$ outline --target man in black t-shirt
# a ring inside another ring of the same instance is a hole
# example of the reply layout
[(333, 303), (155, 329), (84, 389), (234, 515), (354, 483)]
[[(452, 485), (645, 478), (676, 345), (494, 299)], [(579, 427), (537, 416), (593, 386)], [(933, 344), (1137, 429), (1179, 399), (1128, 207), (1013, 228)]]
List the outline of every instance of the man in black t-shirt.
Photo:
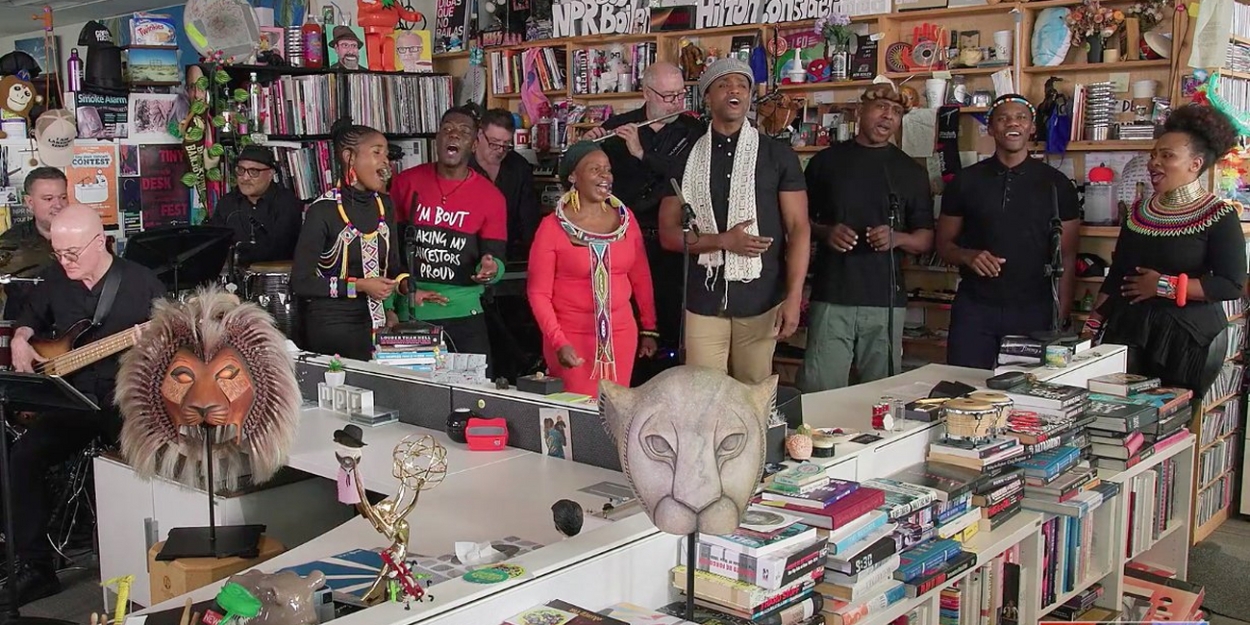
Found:
[(759, 133), (745, 121), (754, 89), (751, 67), (736, 58), (726, 58), (709, 65), (698, 84), (713, 115), (710, 130), (695, 143), (679, 178), (682, 194), (693, 210), (693, 232), (684, 233), (682, 204), (671, 189), (660, 207), (660, 236), (664, 248), (681, 253), (684, 239), (689, 246), (689, 280), (685, 318), (686, 363), (729, 372), (735, 379), (752, 385), (770, 377), (776, 342), (792, 335), (797, 328), (811, 245), (804, 177), (796, 155), (788, 145)]
[[(1020, 95), (1004, 95), (995, 100), (989, 111), (989, 131), (996, 143), (995, 155), (961, 171), (944, 190), (937, 232), (937, 251), (946, 262), (959, 267), (962, 277), (952, 310), (947, 349), (947, 364), (993, 370), (1002, 337), (1010, 335), (1025, 335), (1052, 329), (1052, 308), (1057, 298), (1061, 326), (1071, 310), (1075, 286), (1075, 262), (1079, 236), (1079, 204), (1074, 184), (1063, 174), (1040, 160), (1029, 157), (1027, 147), (1034, 130), (1034, 107)], [(1053, 293), (1047, 268), (1052, 258), (1052, 229), (1060, 224), (1063, 273), (1057, 296)]]
[[(33, 350), (29, 340), (54, 329), (63, 333), (80, 320), (93, 320), (108, 282), (116, 280), (115, 299), (98, 327), (87, 331), (78, 342), (79, 346), (122, 332), (149, 320), (152, 301), (165, 295), (165, 288), (152, 270), (109, 254), (101, 221), (95, 210), (82, 204), (65, 207), (53, 220), (50, 233), (51, 247), (58, 262), (46, 267), (40, 275), (44, 280), (29, 293), (11, 344), (13, 365), (17, 371), (30, 372), (41, 359)], [(87, 365), (67, 377), (66, 381), (97, 404), (100, 410), (93, 413), (50, 412), (40, 414), (35, 422), (12, 447), (9, 467), (14, 506), (12, 510), (15, 534), (8, 542), (8, 548), (15, 549), (20, 564), (7, 583), (16, 584), (19, 605), (57, 593), (61, 589), (54, 569), (53, 550), (45, 534), (52, 510), (46, 487), (47, 470), (73, 456), (99, 437), (113, 443), (121, 430), (121, 419), (113, 402), (119, 355), (113, 355)], [(8, 587), (0, 590), (0, 603), (9, 601)]]
[[(924, 254), (932, 248), (934, 215), (926, 170), (891, 142), (907, 109), (907, 99), (891, 84), (870, 86), (861, 98), (857, 137), (816, 153), (806, 168), (808, 203), (817, 250), (809, 313), (808, 336), (804, 361), (798, 380), (800, 390), (808, 393), (847, 386), (852, 364), (861, 383), (888, 377), (892, 358), (894, 373), (901, 373), (901, 342), (907, 302), (901, 265), (903, 253)], [(889, 253), (895, 254), (895, 293), (889, 292)], [(893, 197), (897, 229), (891, 238), (890, 221)], [(891, 298), (894, 318), (892, 344), (888, 333)]]
[[(32, 276), (44, 266), (52, 262), (48, 255), (51, 250), (48, 240), (53, 217), (68, 204), (67, 187), (67, 178), (61, 170), (51, 167), (38, 167), (28, 173), (24, 181), (25, 202), (31, 213), (31, 218), (14, 224), (0, 236), (0, 274), (16, 274), (24, 276)], [(3, 287), (5, 295), (4, 320), (14, 321), (23, 308), (25, 298), (34, 285), (23, 282), (13, 282)]]
[(274, 182), (276, 164), (271, 150), (258, 146), (248, 146), (242, 150), (235, 164), (237, 188), (222, 197), (205, 223), (234, 229), (239, 263), (244, 266), (259, 262), (291, 261), (302, 225), (303, 204), (292, 190)]

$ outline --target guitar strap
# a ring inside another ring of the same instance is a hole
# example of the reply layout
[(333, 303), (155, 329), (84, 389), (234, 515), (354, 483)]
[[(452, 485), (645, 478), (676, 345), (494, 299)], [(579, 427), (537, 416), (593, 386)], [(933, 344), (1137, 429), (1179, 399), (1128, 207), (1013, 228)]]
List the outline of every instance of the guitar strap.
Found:
[(120, 276), (121, 270), (117, 271), (111, 271), (106, 275), (92, 321), (92, 328), (99, 328), (111, 310), (115, 301), (120, 282)]

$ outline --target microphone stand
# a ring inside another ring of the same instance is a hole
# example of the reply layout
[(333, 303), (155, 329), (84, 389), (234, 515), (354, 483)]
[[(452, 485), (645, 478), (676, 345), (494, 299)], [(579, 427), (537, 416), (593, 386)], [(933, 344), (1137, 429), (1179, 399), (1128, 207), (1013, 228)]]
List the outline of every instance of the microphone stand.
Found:
[(1050, 281), (1052, 296), (1050, 331), (1046, 332), (1036, 333), (1031, 336), (1038, 340), (1055, 341), (1063, 338), (1071, 334), (1062, 330), (1062, 323), (1060, 305), (1060, 283), (1065, 270), (1063, 265), (1062, 244), (1063, 225), (1059, 214), (1057, 193), (1052, 186), (1051, 197), (1053, 213), (1050, 221), (1049, 240), (1050, 261), (1044, 266), (1044, 274)]
[(896, 293), (898, 288), (896, 273), (897, 269), (894, 247), (894, 231), (897, 226), (899, 209), (899, 199), (896, 193), (891, 189), (889, 193), (888, 226), (888, 247), (889, 297), (887, 315), (887, 328), (889, 352), (888, 365), (888, 376), (892, 377), (896, 375), (894, 357), (899, 346), (895, 342), (895, 323), (894, 318)]
[(689, 235), (693, 232), (698, 237), (698, 229), (694, 222), (695, 214), (691, 205), (683, 199), (681, 207), (682, 213), (682, 232), (683, 254), (680, 328), (678, 340), (678, 362), (684, 365), (686, 361), (686, 340), (685, 333), (688, 299), (688, 285), (690, 269), (689, 263), (690, 259), (690, 246)]

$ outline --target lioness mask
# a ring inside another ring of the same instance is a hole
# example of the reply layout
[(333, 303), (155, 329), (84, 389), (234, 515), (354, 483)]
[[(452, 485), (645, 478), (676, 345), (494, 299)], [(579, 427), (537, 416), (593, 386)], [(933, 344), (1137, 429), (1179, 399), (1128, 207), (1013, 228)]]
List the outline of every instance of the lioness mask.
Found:
[(669, 534), (688, 534), (695, 531), (711, 534), (729, 534), (735, 530), (763, 473), (769, 415), (778, 381), (777, 375), (750, 387), (718, 371), (683, 365), (666, 370), (638, 388), (631, 389), (606, 381), (600, 381), (600, 408), (605, 427), (616, 442), (623, 470), (656, 527)]

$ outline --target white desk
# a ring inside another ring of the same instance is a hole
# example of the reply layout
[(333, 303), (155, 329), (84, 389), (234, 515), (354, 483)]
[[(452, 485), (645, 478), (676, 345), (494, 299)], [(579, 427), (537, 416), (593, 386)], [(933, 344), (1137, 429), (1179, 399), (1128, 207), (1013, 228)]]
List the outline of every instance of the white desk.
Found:
[[(469, 452), (463, 444), (454, 443), (442, 432), (397, 422), (377, 427), (361, 427), (366, 445), (362, 450), (361, 477), (367, 490), (389, 495), (394, 493), (398, 483), (392, 475), (392, 449), (407, 436), (430, 435), (447, 449), (448, 476), (530, 453), (520, 449), (511, 448), (490, 452)], [(297, 434), (287, 461), (287, 466), (332, 480), (336, 479), (339, 466), (335, 454), (337, 446), (333, 440), (333, 432), (350, 423), (343, 414), (316, 408), (306, 408), (302, 411)]]
[[(636, 514), (612, 523), (588, 517), (582, 534), (565, 542), (554, 528), (550, 507), (556, 500), (568, 498), (597, 511), (608, 499), (578, 490), (605, 481), (628, 485), (623, 473), (512, 449), (499, 452), (470, 452), (447, 440), (443, 434), (403, 424), (393, 424), (366, 430), (363, 468), (372, 464), (375, 468), (365, 479), (386, 487), (378, 492), (391, 492), (396, 481), (389, 473), (392, 443), (383, 444), (383, 440), (396, 442), (409, 434), (430, 434), (448, 446), (448, 476), (438, 487), (424, 492), (411, 517), (411, 552), (434, 556), (453, 553), (456, 541), (484, 542), (514, 535), (546, 546), (542, 549), (510, 560), (533, 572), (558, 570), (598, 549), (603, 549), (656, 532), (645, 515)], [(264, 571), (274, 571), (356, 549), (385, 547), (388, 543), (364, 518), (358, 517), (317, 538), (255, 568)], [(299, 464), (328, 479), (335, 479), (337, 468), (330, 434), (343, 423), (332, 413), (311, 408), (304, 413), (302, 424), (323, 430), (324, 435), (300, 439), (298, 458), (293, 453), (291, 467)], [(408, 617), (425, 610), (442, 611), (481, 595), (483, 589), (498, 590), (503, 584), (485, 586), (454, 580), (433, 587), (439, 602), (414, 604), (412, 612), (399, 611)], [(195, 601), (210, 599), (220, 588), (225, 580), (189, 593)], [(182, 606), (185, 596), (156, 605), (139, 613)], [(370, 622), (376, 622), (372, 614), (381, 607), (368, 610)], [(331, 441), (320, 450), (317, 440)]]

